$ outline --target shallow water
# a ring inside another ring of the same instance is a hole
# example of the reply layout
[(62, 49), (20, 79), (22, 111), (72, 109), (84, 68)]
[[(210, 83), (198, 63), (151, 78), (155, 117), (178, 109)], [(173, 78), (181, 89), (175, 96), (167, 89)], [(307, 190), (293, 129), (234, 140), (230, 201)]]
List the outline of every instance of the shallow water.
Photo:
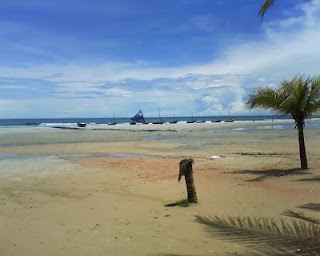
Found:
[[(121, 153), (107, 153), (99, 154), (94, 153), (90, 154), (62, 154), (56, 155), (57, 157), (68, 158), (88, 157), (107, 157), (126, 158), (160, 158), (162, 157), (139, 154)], [(46, 157), (50, 155), (38, 155), (18, 154), (20, 155), (14, 154), (4, 154), (0, 153), (0, 161), (2, 160), (15, 159), (26, 159), (35, 158)]]
[(12, 159), (27, 158), (37, 158), (41, 156), (39, 155), (24, 155), (8, 154), (4, 154), (0, 153), (0, 160), (8, 159)]
[[(295, 127), (295, 125), (269, 125), (265, 126), (259, 126), (253, 127), (237, 128), (231, 129), (234, 130), (266, 130), (279, 129), (277, 130), (294, 129)], [(320, 123), (307, 123), (306, 122), (305, 129), (319, 129), (320, 127)]]

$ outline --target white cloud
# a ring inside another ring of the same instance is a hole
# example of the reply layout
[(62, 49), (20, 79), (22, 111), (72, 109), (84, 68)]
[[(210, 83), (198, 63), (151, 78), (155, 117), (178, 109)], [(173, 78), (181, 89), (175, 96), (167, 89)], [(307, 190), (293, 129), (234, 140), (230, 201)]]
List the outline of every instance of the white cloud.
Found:
[[(314, 0), (298, 6), (299, 14), (288, 13), (287, 18), (264, 24), (262, 29), (264, 36), (258, 40), (252, 40), (239, 44), (231, 44), (219, 58), (214, 60), (209, 64), (174, 67), (153, 67), (151, 62), (137, 61), (133, 63), (108, 62), (96, 65), (79, 65), (75, 64), (63, 65), (48, 65), (7, 68), (0, 68), (0, 77), (43, 79), (52, 83), (54, 87), (54, 91), (59, 93), (63, 92), (65, 96), (76, 97), (80, 91), (83, 95), (94, 96), (100, 95), (102, 99), (89, 99), (79, 108), (77, 99), (72, 99), (68, 109), (73, 110), (75, 115), (82, 112), (89, 114), (100, 113), (97, 109), (107, 102), (102, 97), (119, 97), (113, 100), (118, 106), (124, 109), (123, 114), (127, 113), (129, 107), (145, 104), (153, 105), (156, 110), (158, 104), (163, 108), (163, 112), (172, 115), (172, 109), (176, 109), (176, 115), (189, 115), (191, 109), (198, 109), (198, 113), (205, 114), (225, 114), (228, 109), (234, 114), (248, 113), (244, 106), (248, 93), (259, 85), (272, 85), (277, 84), (283, 79), (289, 79), (298, 74), (315, 75), (320, 73), (320, 53), (319, 49), (320, 41), (320, 0)], [(150, 84), (150, 88), (144, 86), (131, 88), (133, 82), (143, 81)], [(208, 20), (203, 18), (194, 20), (195, 24), (205, 28)], [(57, 99), (48, 99), (53, 114)], [(149, 114), (158, 114), (151, 110)], [(20, 106), (24, 102), (16, 102)]]
[(1, 84), (1, 89), (26, 89), (27, 87), (26, 86), (18, 85), (9, 85)]

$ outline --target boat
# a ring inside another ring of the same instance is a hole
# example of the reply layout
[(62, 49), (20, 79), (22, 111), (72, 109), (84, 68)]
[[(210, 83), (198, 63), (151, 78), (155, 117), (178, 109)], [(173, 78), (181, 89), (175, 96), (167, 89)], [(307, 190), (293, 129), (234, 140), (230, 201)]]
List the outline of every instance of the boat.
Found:
[(159, 121), (153, 122), (151, 123), (154, 124), (163, 124), (166, 122), (162, 120), (161, 121), (161, 117), (159, 107), (158, 109), (159, 117)]
[(77, 123), (78, 127), (86, 127), (87, 124), (85, 123), (79, 122), (81, 123)]
[[(179, 120), (175, 119), (175, 120), (169, 121), (169, 124), (177, 124)], [(175, 112), (173, 112), (173, 117), (175, 118)]]
[(41, 124), (37, 122), (28, 122), (24, 124), (34, 126), (38, 126)]
[(113, 122), (109, 122), (108, 125), (116, 125), (118, 123), (114, 121), (116, 120), (115, 119), (114, 114), (113, 112)]
[(221, 122), (223, 120), (213, 120), (210, 122)]
[(234, 119), (231, 118), (230, 111), (229, 112), (229, 119), (228, 119), (223, 122), (234, 122)]
[(187, 121), (187, 123), (195, 123), (197, 121), (193, 119), (193, 112), (191, 110), (191, 113), (192, 119)]
[(166, 122), (164, 121), (161, 120), (161, 121), (152, 122), (152, 124), (164, 124)]
[(143, 124), (147, 122), (145, 120), (142, 112), (141, 109), (137, 112), (137, 114), (132, 117), (130, 123), (130, 125), (136, 125), (137, 123), (141, 123)]

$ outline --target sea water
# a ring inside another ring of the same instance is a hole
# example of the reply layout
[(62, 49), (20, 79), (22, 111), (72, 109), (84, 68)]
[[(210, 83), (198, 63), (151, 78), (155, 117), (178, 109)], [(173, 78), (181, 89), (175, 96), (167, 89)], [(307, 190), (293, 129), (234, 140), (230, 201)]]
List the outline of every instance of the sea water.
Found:
[[(0, 119), (0, 127), (15, 127), (38, 126), (46, 127), (65, 126), (72, 126), (78, 123), (97, 124), (106, 124), (114, 121), (120, 124), (130, 124), (130, 117), (122, 117), (120, 118), (61, 118), (55, 118), (47, 119), (43, 118), (25, 119)], [(176, 120), (180, 122), (184, 123), (191, 120), (211, 122), (211, 121), (222, 120), (222, 121), (230, 119), (230, 116), (194, 116), (193, 118), (184, 116), (179, 117), (162, 117), (161, 120), (168, 122)], [(262, 121), (283, 120), (289, 120), (292, 118), (285, 116), (232, 116), (232, 118), (235, 122), (248, 121)], [(159, 117), (145, 117), (146, 122), (150, 122), (148, 123), (159, 121)], [(320, 124), (309, 124), (307, 119), (306, 125), (311, 127), (320, 127)], [(283, 126), (283, 129), (291, 128), (291, 126)], [(312, 119), (320, 119), (320, 117), (317, 116)], [(249, 129), (259, 129), (254, 127)]]

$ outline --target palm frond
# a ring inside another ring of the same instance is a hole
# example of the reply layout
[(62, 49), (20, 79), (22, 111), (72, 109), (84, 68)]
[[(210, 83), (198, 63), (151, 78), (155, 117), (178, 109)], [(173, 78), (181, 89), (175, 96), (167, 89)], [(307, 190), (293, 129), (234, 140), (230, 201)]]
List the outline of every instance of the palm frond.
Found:
[(306, 78), (306, 79), (302, 76), (296, 76), (290, 81), (286, 81), (286, 80), (281, 83), (280, 89), (285, 88), (286, 92), (286, 96), (285, 96), (283, 101), (281, 104), (281, 108), (285, 110), (285, 112), (289, 113), (293, 116), (296, 121), (299, 120), (304, 120), (305, 116), (305, 111), (304, 111), (307, 100), (309, 93), (309, 85), (311, 80), (310, 78)]
[[(281, 87), (280, 85), (277, 89), (277, 93), (280, 95), (282, 95), (282, 101), (278, 104), (280, 105), (279, 108), (280, 108), (287, 114), (292, 114), (291, 107), (291, 106), (295, 104), (294, 101), (297, 98), (293, 95), (292, 97), (292, 94), (294, 94), (294, 92), (292, 88), (292, 81), (289, 81), (285, 80), (281, 82)], [(293, 81), (295, 79), (294, 77)]]
[(308, 117), (312, 115), (312, 112), (316, 112), (319, 108), (320, 110), (320, 76), (316, 76), (318, 77), (314, 77), (311, 82), (310, 91), (305, 108), (306, 116)]
[(279, 94), (275, 89), (268, 87), (258, 87), (254, 93), (249, 95), (249, 99), (248, 100), (247, 105), (250, 109), (257, 108), (261, 108), (267, 110), (271, 110), (279, 114), (287, 114), (282, 111), (281, 106), (281, 102), (283, 102), (284, 98), (283, 99), (283, 94)]
[(320, 226), (313, 223), (308, 223), (301, 221), (293, 221), (289, 224), (282, 220), (277, 221), (271, 218), (232, 217), (223, 218), (218, 216), (210, 217), (196, 216), (196, 222), (200, 223), (205, 225), (207, 231), (213, 236), (248, 245), (260, 245), (253, 248), (257, 251), (268, 251), (273, 253), (264, 255), (295, 255), (299, 248), (299, 255), (320, 255)]
[(263, 18), (268, 9), (272, 7), (274, 5), (275, 1), (276, 0), (265, 0), (261, 7), (260, 12), (259, 10), (259, 15), (261, 19)]
[(311, 112), (316, 112), (320, 110), (320, 100), (316, 102), (315, 102), (312, 107), (313, 111)]
[(295, 108), (293, 107), (294, 108), (296, 113), (300, 113), (300, 117), (303, 121), (304, 120), (306, 116), (306, 112), (305, 109), (308, 102), (308, 100), (310, 93), (310, 87), (312, 79), (308, 77), (306, 78), (305, 78), (302, 76), (301, 76), (297, 78), (296, 86), (293, 85), (294, 90), (295, 88), (296, 94), (296, 104)]
[(320, 76), (312, 78), (301, 75), (297, 75), (292, 80), (288, 81), (286, 80), (282, 81), (280, 86), (276, 88), (264, 87), (258, 87), (254, 93), (250, 95), (247, 104), (248, 108), (259, 108), (272, 111), (279, 114), (291, 114), (297, 123), (302, 122), (314, 112), (320, 109)]
[(297, 76), (293, 78), (291, 82), (289, 82), (292, 91), (293, 92), (288, 95), (288, 99), (292, 99), (289, 105), (291, 112), (298, 113), (302, 113), (304, 110), (304, 106), (306, 102), (306, 98), (308, 94), (309, 89), (308, 91), (309, 78), (305, 79), (301, 76)]

